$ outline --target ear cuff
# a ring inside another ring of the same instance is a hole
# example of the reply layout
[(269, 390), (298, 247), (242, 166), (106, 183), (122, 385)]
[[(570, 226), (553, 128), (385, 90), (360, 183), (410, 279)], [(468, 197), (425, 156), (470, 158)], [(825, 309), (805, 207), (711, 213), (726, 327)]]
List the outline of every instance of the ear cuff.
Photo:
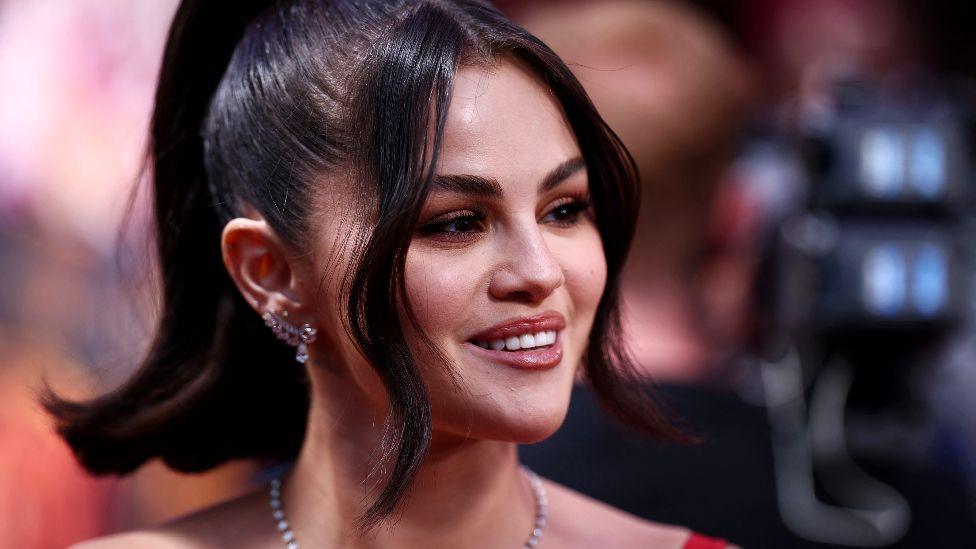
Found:
[(298, 362), (304, 364), (308, 358), (308, 353), (307, 344), (311, 343), (315, 341), (317, 330), (308, 323), (303, 323), (300, 327), (296, 327), (283, 319), (288, 316), (287, 311), (283, 311), (281, 316), (267, 310), (262, 316), (266, 325), (269, 326), (276, 337), (290, 345), (297, 347), (295, 358)]

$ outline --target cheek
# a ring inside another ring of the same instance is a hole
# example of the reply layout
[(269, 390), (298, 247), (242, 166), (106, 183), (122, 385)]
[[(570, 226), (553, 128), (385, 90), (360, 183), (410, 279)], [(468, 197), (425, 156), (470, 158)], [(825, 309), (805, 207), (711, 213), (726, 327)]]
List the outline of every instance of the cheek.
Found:
[(605, 288), (607, 276), (607, 270), (603, 247), (598, 233), (594, 227), (591, 231), (587, 231), (573, 242), (562, 255), (561, 263), (564, 267), (567, 290), (576, 315), (586, 320), (587, 330), (592, 322), (592, 318)]
[(436, 341), (451, 337), (457, 329), (456, 325), (474, 301), (479, 286), (477, 278), (479, 273), (484, 272), (484, 267), (476, 254), (458, 254), (449, 258), (428, 251), (411, 247), (407, 256), (405, 268), (405, 282), (407, 294), (420, 327), (426, 332), (427, 336)]

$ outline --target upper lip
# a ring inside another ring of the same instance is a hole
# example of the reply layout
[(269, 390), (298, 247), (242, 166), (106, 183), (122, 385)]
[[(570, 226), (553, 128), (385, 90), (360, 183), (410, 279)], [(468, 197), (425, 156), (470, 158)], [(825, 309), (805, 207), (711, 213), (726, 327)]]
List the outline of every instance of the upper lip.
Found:
[(533, 334), (543, 331), (559, 331), (565, 327), (565, 319), (562, 314), (554, 312), (549, 312), (529, 317), (519, 317), (506, 320), (472, 336), (471, 340), (480, 341), (488, 341), (517, 336), (524, 334)]

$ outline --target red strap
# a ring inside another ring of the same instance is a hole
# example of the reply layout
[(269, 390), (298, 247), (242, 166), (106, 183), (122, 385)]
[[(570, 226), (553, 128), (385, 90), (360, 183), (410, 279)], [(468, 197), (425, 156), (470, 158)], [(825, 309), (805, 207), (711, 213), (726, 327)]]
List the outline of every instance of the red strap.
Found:
[(682, 549), (726, 549), (728, 542), (723, 539), (713, 538), (701, 535), (693, 532)]

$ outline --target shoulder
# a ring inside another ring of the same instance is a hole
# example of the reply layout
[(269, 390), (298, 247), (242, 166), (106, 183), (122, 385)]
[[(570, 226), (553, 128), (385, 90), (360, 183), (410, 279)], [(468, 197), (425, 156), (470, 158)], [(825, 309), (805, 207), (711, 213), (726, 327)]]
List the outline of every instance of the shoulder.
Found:
[[(544, 479), (550, 502), (550, 523), (545, 535), (552, 541), (558, 541), (557, 546), (573, 547), (634, 548), (640, 547), (668, 549), (682, 549), (693, 533), (685, 527), (648, 521), (566, 487)], [(586, 516), (585, 520), (578, 519)]]
[(86, 541), (73, 545), (68, 549), (118, 549), (122, 548), (145, 549), (206, 549), (231, 546), (243, 548), (274, 545), (274, 531), (270, 515), (266, 510), (263, 491), (259, 490), (249, 494), (196, 511), (154, 528), (121, 533)]
[(85, 541), (72, 545), (67, 549), (113, 549), (132, 548), (161, 549), (184, 549), (191, 546), (163, 532), (156, 530), (141, 530), (112, 535)]

